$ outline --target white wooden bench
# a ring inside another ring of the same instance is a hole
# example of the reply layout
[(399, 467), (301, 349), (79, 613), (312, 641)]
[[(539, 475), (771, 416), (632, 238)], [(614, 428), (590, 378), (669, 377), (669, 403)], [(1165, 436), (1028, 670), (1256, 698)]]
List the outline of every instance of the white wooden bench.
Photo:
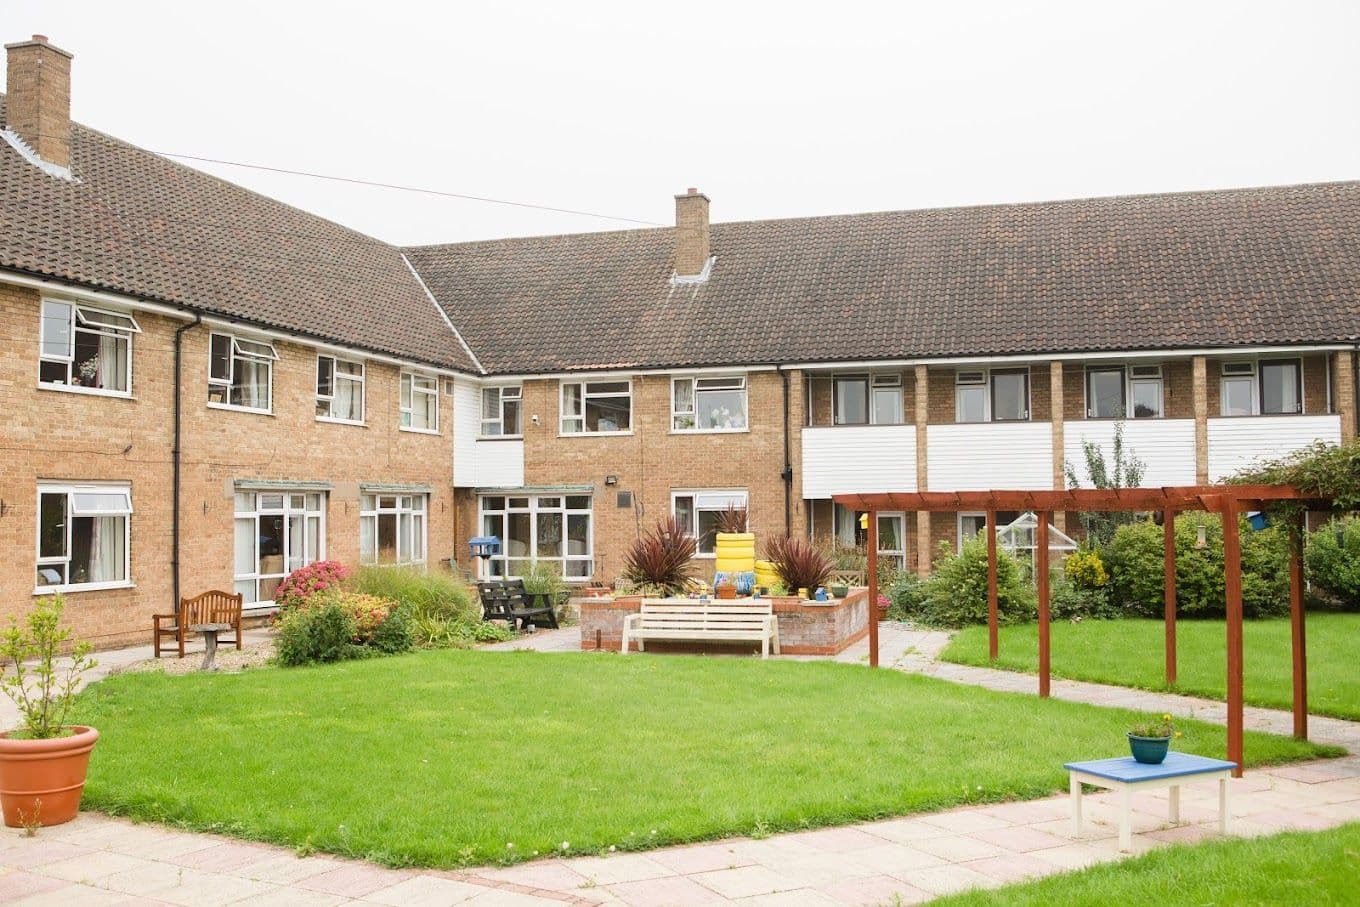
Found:
[(749, 604), (734, 604), (729, 601), (711, 601), (643, 600), (640, 613), (626, 615), (624, 621), (621, 652), (629, 653), (630, 642), (636, 642), (638, 652), (644, 651), (646, 640), (721, 641), (757, 641), (762, 643), (762, 658), (768, 658), (772, 649), (777, 656), (780, 652), (777, 620), (769, 601), (754, 601)]

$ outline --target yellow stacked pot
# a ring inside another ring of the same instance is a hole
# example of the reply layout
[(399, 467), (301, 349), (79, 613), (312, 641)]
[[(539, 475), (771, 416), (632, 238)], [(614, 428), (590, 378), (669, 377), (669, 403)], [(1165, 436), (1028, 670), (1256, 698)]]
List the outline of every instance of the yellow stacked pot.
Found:
[(726, 533), (718, 532), (715, 537), (715, 571), (725, 573), (754, 573), (756, 569), (755, 562), (755, 533)]
[(774, 563), (768, 561), (759, 560), (755, 561), (756, 586), (761, 587), (770, 588), (776, 585), (780, 580)]

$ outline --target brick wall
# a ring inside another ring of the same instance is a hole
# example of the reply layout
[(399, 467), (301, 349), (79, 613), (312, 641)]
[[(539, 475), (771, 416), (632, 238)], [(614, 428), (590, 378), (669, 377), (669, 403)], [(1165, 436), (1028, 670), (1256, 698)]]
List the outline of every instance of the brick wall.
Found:
[[(540, 414), (539, 426), (525, 420), (525, 484), (529, 486), (566, 484), (594, 486), (594, 546), (597, 578), (611, 582), (621, 574), (623, 556), (631, 542), (671, 511), (671, 493), (678, 490), (744, 489), (748, 492), (750, 528), (764, 537), (785, 532), (783, 420), (782, 378), (775, 372), (753, 372), (748, 375), (748, 431), (740, 433), (673, 433), (670, 428), (670, 375), (634, 375), (631, 436), (560, 436), (558, 380), (532, 380), (524, 384), (524, 410), (527, 415)], [(795, 478), (790, 519), (792, 530), (800, 535), (806, 527), (804, 503), (796, 481), (800, 474), (798, 429), (804, 422), (805, 393), (801, 373), (790, 373), (790, 451)], [(633, 492), (633, 507), (618, 508), (617, 492)], [(617, 476), (617, 486), (606, 486), (606, 476)]]
[[(0, 496), (6, 503), (0, 537), (12, 555), (0, 569), (0, 617), (25, 612), (33, 600), (37, 483), (40, 479), (70, 481), (127, 481), (132, 485), (131, 589), (67, 592), (68, 615), (80, 635), (103, 647), (146, 638), (152, 613), (172, 608), (171, 564), (174, 331), (182, 322), (152, 314), (136, 313), (142, 331), (133, 341), (133, 398), (123, 399), (38, 388), (39, 295), (34, 291), (0, 284), (0, 394), (6, 414), (6, 455), (0, 465)], [(353, 563), (358, 559), (359, 483), (416, 483), (432, 485), (427, 534), (430, 563), (453, 554), (453, 514), (449, 400), (441, 394), (441, 436), (398, 431), (397, 367), (368, 362), (366, 380), (366, 427), (330, 424), (315, 421), (315, 350), (276, 340), (272, 416), (207, 408), (207, 327), (199, 327), (185, 334), (181, 549), (182, 593), (188, 596), (209, 588), (233, 589), (233, 479), (332, 482), (326, 517), (326, 556)]]

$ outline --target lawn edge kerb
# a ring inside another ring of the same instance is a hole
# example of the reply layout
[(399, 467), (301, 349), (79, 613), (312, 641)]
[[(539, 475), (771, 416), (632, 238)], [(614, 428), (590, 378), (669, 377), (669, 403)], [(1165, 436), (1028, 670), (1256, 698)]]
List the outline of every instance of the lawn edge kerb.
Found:
[[(827, 809), (819, 815), (802, 815), (796, 820), (757, 815), (735, 823), (713, 826), (699, 834), (687, 836), (669, 834), (636, 836), (632, 831), (605, 845), (533, 851), (526, 848), (495, 852), (469, 849), (468, 857), (453, 859), (367, 846), (349, 846), (313, 840), (310, 835), (279, 831), (245, 822), (223, 821), (221, 817), (201, 817), (194, 814), (199, 801), (167, 802), (156, 797), (99, 792), (98, 786), (87, 790), (85, 808), (140, 823), (153, 823), (184, 830), (270, 844), (299, 854), (324, 853), (398, 868), (421, 867), (459, 870), (474, 866), (504, 866), (539, 859), (605, 854), (611, 852), (642, 852), (661, 848), (740, 838), (760, 839), (770, 835), (835, 827), (927, 814), (959, 808), (1044, 799), (1066, 791), (1065, 779), (1050, 784), (1025, 782), (1002, 789), (962, 787), (958, 792), (930, 794), (905, 810), (849, 806)], [(1344, 755), (1345, 749), (1310, 743), (1305, 750), (1278, 758), (1248, 760), (1251, 766), (1275, 765)], [(915, 683), (975, 690), (980, 696), (1032, 701), (1033, 694), (987, 690), (920, 675), (901, 674)], [(95, 701), (109, 687), (121, 682), (139, 683), (138, 675), (123, 673), (91, 685), (81, 698)], [(298, 676), (329, 671), (328, 666), (304, 669), (252, 668), (249, 673), (298, 672)], [(1100, 707), (1057, 700), (1065, 706)], [(557, 657), (579, 660), (580, 655), (568, 654)], [(1283, 736), (1249, 732), (1254, 737)], [(398, 656), (393, 662), (422, 656)], [(859, 666), (843, 665), (842, 670), (854, 670)], [(529, 652), (531, 658), (545, 657)], [(241, 675), (221, 675), (222, 679)]]

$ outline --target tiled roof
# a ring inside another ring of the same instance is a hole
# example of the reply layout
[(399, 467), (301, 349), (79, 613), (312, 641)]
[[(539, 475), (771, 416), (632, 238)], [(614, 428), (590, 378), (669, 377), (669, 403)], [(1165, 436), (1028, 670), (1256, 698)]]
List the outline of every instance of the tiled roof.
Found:
[(1360, 339), (1360, 182), (713, 224), (711, 248), (717, 259), (709, 281), (696, 287), (670, 287), (673, 230), (666, 228), (408, 248), (407, 255), (488, 371), (506, 373), (618, 367), (686, 366), (1336, 342)]
[(402, 259), (400, 250), (372, 238), (78, 125), (72, 124), (72, 168), (78, 183), (52, 178), (25, 161), (6, 143), (0, 141), (0, 267), (159, 301), (438, 366), (474, 371), (475, 367)]

